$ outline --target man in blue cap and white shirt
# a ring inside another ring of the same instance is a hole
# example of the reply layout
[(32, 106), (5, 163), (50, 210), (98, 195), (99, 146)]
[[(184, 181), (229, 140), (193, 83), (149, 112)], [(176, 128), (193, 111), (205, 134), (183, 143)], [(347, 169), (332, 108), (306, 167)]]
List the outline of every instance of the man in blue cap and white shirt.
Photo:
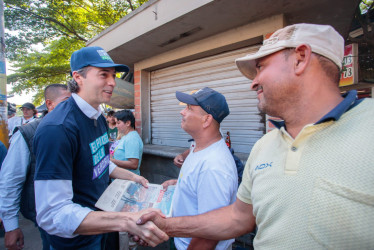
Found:
[[(206, 87), (190, 95), (177, 91), (176, 96), (179, 101), (187, 104), (186, 108), (181, 111), (182, 119), (181, 126), (194, 140), (187, 157), (184, 161), (180, 172), (178, 180), (169, 180), (163, 183), (165, 189), (170, 185), (176, 185), (175, 192), (173, 198), (173, 217), (197, 215), (212, 210), (232, 204), (235, 200), (238, 183), (236, 166), (231, 153), (221, 135), (220, 130), (220, 124), (225, 117), (229, 114), (229, 109), (225, 97), (221, 94), (214, 90)], [(210, 240), (199, 238), (175, 238), (175, 244), (178, 250), (187, 249), (231, 249), (232, 239), (222, 241)]]
[(118, 231), (125, 231), (135, 234), (139, 233), (143, 239), (153, 246), (169, 238), (151, 223), (141, 228), (135, 224), (141, 213), (111, 212), (96, 211), (94, 204), (109, 185), (109, 178), (116, 178), (132, 180), (147, 187), (147, 180), (142, 177), (110, 163), (107, 129), (106, 121), (101, 112), (99, 105), (110, 101), (115, 84), (115, 75), (117, 71), (124, 72), (129, 70), (127, 66), (114, 63), (108, 54), (100, 47), (85, 47), (72, 54), (70, 63), (73, 80), (69, 82), (69, 88), (73, 96), (57, 107), (54, 112), (45, 117), (37, 129), (34, 139), (34, 145), (36, 157), (35, 190), (37, 218), (38, 225), (48, 232), (52, 249), (102, 249), (105, 241), (104, 233)]

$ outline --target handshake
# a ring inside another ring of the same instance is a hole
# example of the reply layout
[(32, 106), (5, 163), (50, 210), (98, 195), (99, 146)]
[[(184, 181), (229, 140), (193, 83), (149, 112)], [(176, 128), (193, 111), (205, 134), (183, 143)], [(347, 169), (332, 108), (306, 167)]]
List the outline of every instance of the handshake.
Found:
[(251, 205), (237, 201), (228, 206), (219, 208), (199, 215), (175, 217), (166, 218), (159, 210), (153, 209), (141, 210), (135, 217), (139, 218), (134, 222), (135, 230), (129, 230), (133, 241), (140, 245), (153, 247), (169, 239), (169, 237), (175, 237), (192, 238), (187, 249), (214, 249), (220, 241), (226, 241), (247, 233), (252, 232), (255, 228), (255, 222)]
[(154, 247), (163, 242), (169, 240), (169, 235), (167, 234), (166, 223), (166, 219), (165, 215), (161, 213), (162, 212), (158, 209), (151, 208), (138, 212), (140, 216), (138, 220), (135, 222), (137, 226), (134, 227), (133, 230), (129, 231), (129, 235), (132, 239), (134, 241), (139, 245), (144, 246), (150, 246)]

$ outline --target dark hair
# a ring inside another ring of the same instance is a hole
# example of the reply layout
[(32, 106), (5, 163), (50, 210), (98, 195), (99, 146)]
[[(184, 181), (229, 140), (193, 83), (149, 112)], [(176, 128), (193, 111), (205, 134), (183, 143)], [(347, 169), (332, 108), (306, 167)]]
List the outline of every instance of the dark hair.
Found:
[(123, 110), (115, 113), (114, 115), (117, 119), (122, 121), (125, 122), (130, 121), (131, 123), (131, 128), (132, 126), (135, 130), (135, 118), (133, 114), (130, 110)]
[[(79, 86), (77, 82), (76, 82), (74, 79), (74, 78), (69, 81), (68, 82), (68, 87), (70, 92), (73, 93), (78, 93), (79, 89)], [(84, 78), (86, 78), (88, 70), (90, 69), (90, 66), (87, 66), (75, 71), (79, 74)]]
[(115, 112), (116, 111), (111, 110), (109, 112), (108, 110), (107, 116), (114, 116)]
[(58, 97), (60, 96), (59, 90), (60, 91), (61, 89), (65, 90), (69, 90), (68, 89), (67, 85), (61, 84), (51, 84), (46, 87), (44, 91), (44, 96), (45, 100), (49, 99), (53, 101)]

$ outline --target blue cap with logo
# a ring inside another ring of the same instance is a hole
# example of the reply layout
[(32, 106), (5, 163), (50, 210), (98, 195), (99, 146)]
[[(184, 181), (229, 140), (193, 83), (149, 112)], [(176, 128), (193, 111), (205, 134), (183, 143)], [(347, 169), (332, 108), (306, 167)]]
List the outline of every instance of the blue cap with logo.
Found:
[(212, 115), (215, 120), (220, 124), (224, 118), (230, 114), (229, 108), (225, 98), (222, 94), (210, 88), (206, 87), (201, 89), (190, 95), (182, 92), (176, 91), (176, 97), (179, 101), (187, 104), (200, 106), (203, 110)]
[(103, 48), (99, 47), (85, 47), (72, 53), (70, 62), (71, 70), (71, 74), (75, 71), (79, 70), (87, 66), (92, 66), (101, 68), (105, 68), (114, 67), (117, 72), (129, 72), (129, 67), (125, 65), (119, 64), (115, 64), (111, 58)]

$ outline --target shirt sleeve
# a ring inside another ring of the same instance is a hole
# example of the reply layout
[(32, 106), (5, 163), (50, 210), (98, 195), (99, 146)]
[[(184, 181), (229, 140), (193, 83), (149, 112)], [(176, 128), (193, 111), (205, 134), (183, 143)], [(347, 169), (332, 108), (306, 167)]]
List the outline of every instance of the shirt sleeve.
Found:
[(125, 156), (127, 159), (131, 158), (140, 159), (139, 149), (140, 145), (139, 146), (139, 141), (138, 141), (134, 139), (133, 140), (129, 140), (125, 141)]
[(21, 133), (18, 130), (12, 137), (10, 146), (1, 168), (0, 175), (0, 215), (3, 221), (4, 227), (6, 232), (11, 231), (19, 227), (18, 222), (18, 214), (20, 203), (20, 198), (23, 185), (26, 179), (27, 172), (27, 168), (29, 164), (29, 160), (30, 152), (26, 143)]
[(118, 165), (116, 165), (112, 162), (110, 160), (109, 167), (109, 176), (117, 166)]
[(48, 125), (43, 127), (40, 129), (38, 128), (34, 137), (33, 145), (36, 158), (36, 163), (35, 180), (50, 180), (54, 179), (65, 180), (72, 180), (73, 166), (73, 161), (78, 150), (78, 145), (77, 136), (73, 135), (76, 131), (67, 130), (63, 125)]
[(72, 238), (76, 236), (75, 231), (87, 215), (92, 210), (86, 207), (83, 207), (78, 204), (72, 202), (73, 194), (72, 185), (72, 181), (68, 180), (40, 180), (34, 182), (35, 188), (35, 201), (37, 213), (37, 224), (41, 227), (48, 233), (52, 235), (55, 235), (66, 238)]
[(72, 180), (73, 160), (77, 151), (78, 143), (73, 131), (68, 131), (61, 125), (49, 125), (41, 127), (39, 127), (34, 138), (34, 146), (37, 159), (34, 186), (35, 184), (35, 201), (38, 225), (50, 234), (68, 238), (75, 237), (74, 232), (86, 216), (92, 210), (72, 202), (73, 195)]

